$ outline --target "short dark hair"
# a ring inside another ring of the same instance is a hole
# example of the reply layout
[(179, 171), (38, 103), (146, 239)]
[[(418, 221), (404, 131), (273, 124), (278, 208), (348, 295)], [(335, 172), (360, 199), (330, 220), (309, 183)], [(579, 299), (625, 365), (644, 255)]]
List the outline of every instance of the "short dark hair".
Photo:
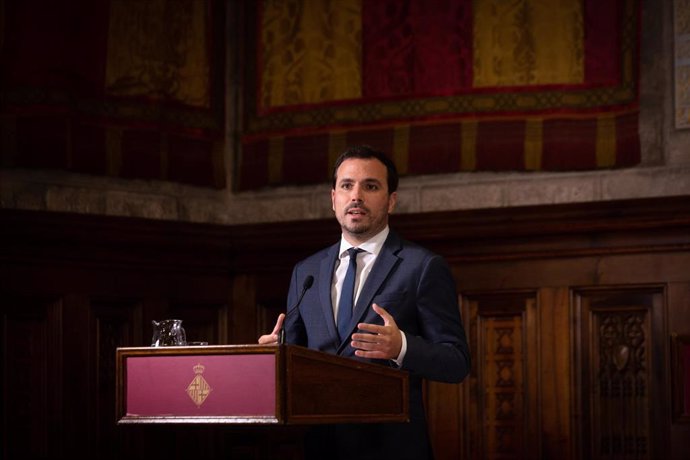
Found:
[(376, 159), (385, 165), (387, 172), (387, 179), (388, 193), (390, 194), (396, 191), (398, 186), (398, 173), (394, 162), (385, 154), (367, 145), (360, 145), (347, 148), (337, 159), (334, 165), (332, 188), (335, 189), (338, 169), (342, 163), (346, 160), (354, 158), (359, 159)]

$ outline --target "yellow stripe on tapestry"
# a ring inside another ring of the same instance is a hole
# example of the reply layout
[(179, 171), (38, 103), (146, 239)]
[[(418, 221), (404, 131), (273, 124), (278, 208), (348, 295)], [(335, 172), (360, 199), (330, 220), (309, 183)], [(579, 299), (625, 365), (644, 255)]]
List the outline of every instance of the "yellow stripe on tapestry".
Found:
[[(189, 1), (185, 2), (174, 1), (134, 2), (115, 1), (109, 3), (107, 50), (107, 59), (105, 69), (105, 92), (111, 96), (142, 96), (157, 100), (161, 99), (179, 102), (196, 107), (211, 108), (211, 101), (209, 47), (210, 29), (212, 25), (207, 22), (208, 14), (206, 2)], [(163, 31), (175, 31), (175, 33), (159, 33)]]
[(473, 56), (474, 87), (515, 86), (582, 83), (584, 79), (583, 4), (582, 0), (520, 0), (508, 2), (500, 0), (474, 0)]
[(269, 184), (273, 184), (280, 183), (283, 179), (282, 175), (284, 154), (284, 137), (273, 137), (269, 139), (268, 162), (268, 180)]
[(597, 118), (596, 145), (596, 161), (598, 167), (611, 167), (615, 165), (616, 157), (616, 117), (613, 115), (605, 115)]
[(409, 125), (404, 125), (394, 127), (393, 150), (393, 159), (398, 170), (399, 174), (403, 175), (407, 173), (408, 169), (409, 153), (409, 143), (410, 129)]
[(336, 2), (305, 1), (281, 2), (265, 0), (263, 4), (262, 35), (261, 103), (263, 107), (309, 104), (361, 97), (361, 0), (344, 0)]
[(524, 162), (526, 170), (537, 170), (541, 169), (541, 162), (543, 150), (543, 120), (539, 119), (526, 119), (524, 149)]
[(463, 121), (461, 125), (461, 152), (460, 159), (461, 163), (460, 167), (461, 171), (472, 171), (476, 169), (476, 149), (477, 131), (478, 125), (476, 121)]

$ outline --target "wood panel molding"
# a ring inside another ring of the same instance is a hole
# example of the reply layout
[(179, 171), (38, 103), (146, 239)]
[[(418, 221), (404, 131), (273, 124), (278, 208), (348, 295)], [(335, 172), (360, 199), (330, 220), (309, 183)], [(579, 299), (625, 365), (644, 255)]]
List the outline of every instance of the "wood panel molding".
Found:
[[(99, 254), (108, 256), (108, 266), (120, 264), (148, 266), (157, 269), (172, 269), (184, 262), (186, 270), (227, 270), (230, 266), (235, 272), (260, 271), (268, 267), (291, 268), (297, 258), (307, 256), (314, 250), (336, 242), (340, 231), (334, 219), (230, 226), (151, 220), (136, 218), (0, 209), (0, 235), (4, 258), (18, 256), (22, 258), (55, 259), (96, 263)], [(661, 252), (690, 251), (690, 196), (559, 205), (391, 215), (391, 226), (406, 238), (434, 249), (452, 262), (483, 261)]]
[(538, 379), (537, 318), (536, 292), (508, 292), (477, 295), (465, 297), (462, 302), (468, 304), (469, 316), (465, 320), (469, 330), (469, 339), (472, 346), (472, 371), (467, 383), (470, 393), (476, 396), (468, 401), (470, 419), (478, 423), (472, 424), (469, 432), (470, 452), (477, 458), (511, 458), (517, 452), (525, 452), (528, 446), (541, 446), (540, 438), (537, 383)]
[[(673, 418), (669, 331), (690, 337), (690, 196), (502, 209), (392, 215), (391, 225), (399, 234), (446, 257), (455, 279), (474, 361), (471, 376), (460, 385), (427, 383), (425, 398), (436, 460), (464, 458), (557, 458), (579, 460), (586, 458), (689, 458), (690, 425)], [(10, 457), (27, 444), (38, 458), (72, 456), (78, 450), (100, 458), (121, 458), (134, 453), (151, 458), (153, 446), (175, 437), (176, 447), (165, 452), (171, 458), (238, 456), (245, 458), (299, 458), (301, 449), (294, 432), (237, 432), (215, 427), (117, 430), (112, 423), (113, 348), (123, 345), (149, 345), (152, 320), (175, 316), (183, 320), (190, 340), (224, 343), (254, 343), (259, 335), (272, 329), (277, 314), (283, 310), (291, 269), (298, 260), (338, 240), (339, 230), (336, 219), (229, 226), (117, 217), (0, 209), (0, 306), (3, 312), (3, 369), (27, 368), (26, 373), (3, 375), (4, 417), (9, 440), (3, 444), (3, 455)]]
[(582, 379), (577, 385), (582, 415), (579, 428), (583, 446), (590, 448), (582, 453), (585, 458), (667, 458), (666, 445), (663, 435), (653, 427), (665, 417), (669, 401), (665, 394), (664, 373), (658, 366), (664, 367), (664, 339), (666, 332), (664, 318), (664, 286), (623, 286), (619, 288), (579, 289), (574, 291), (577, 321), (576, 332), (581, 339), (576, 350), (576, 375)]

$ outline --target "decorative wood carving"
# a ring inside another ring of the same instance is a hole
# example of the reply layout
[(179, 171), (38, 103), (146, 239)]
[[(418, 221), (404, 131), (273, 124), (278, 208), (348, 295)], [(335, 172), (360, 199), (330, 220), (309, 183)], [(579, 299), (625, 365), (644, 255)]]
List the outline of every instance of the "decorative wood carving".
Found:
[(582, 341), (581, 363), (583, 376), (581, 391), (583, 437), (588, 451), (583, 451), (584, 457), (596, 459), (622, 458), (627, 459), (663, 458), (664, 447), (659, 439), (655, 439), (653, 426), (660, 412), (653, 409), (663, 404), (656, 397), (661, 395), (659, 388), (663, 385), (658, 376), (663, 363), (653, 357), (659, 356), (662, 328), (653, 324), (662, 319), (663, 293), (662, 288), (626, 287), (618, 289), (596, 290), (580, 290), (576, 292)]
[(537, 357), (528, 337), (537, 331), (528, 329), (533, 320), (527, 318), (536, 314), (536, 304), (534, 293), (507, 292), (500, 294), (496, 293), (471, 295), (463, 300), (469, 305), (469, 337), (473, 352), (473, 369), (469, 379), (471, 394), (476, 395), (476, 399), (470, 401), (470, 418), (477, 424), (470, 428), (470, 452), (472, 458), (520, 458), (535, 445), (538, 432), (527, 429), (531, 426), (528, 402), (534, 400), (534, 395), (528, 394), (527, 376), (533, 371), (528, 369), (530, 357)]

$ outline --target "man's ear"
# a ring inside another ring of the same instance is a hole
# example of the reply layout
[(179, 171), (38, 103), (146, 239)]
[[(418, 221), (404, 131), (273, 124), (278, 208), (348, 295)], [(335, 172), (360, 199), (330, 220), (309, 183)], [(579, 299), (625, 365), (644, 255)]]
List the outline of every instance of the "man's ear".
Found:
[(332, 209), (335, 213), (335, 189), (332, 189), (331, 192)]
[(389, 197), (388, 212), (389, 214), (393, 213), (394, 210), (397, 203), (397, 191), (392, 193), (391, 193)]

